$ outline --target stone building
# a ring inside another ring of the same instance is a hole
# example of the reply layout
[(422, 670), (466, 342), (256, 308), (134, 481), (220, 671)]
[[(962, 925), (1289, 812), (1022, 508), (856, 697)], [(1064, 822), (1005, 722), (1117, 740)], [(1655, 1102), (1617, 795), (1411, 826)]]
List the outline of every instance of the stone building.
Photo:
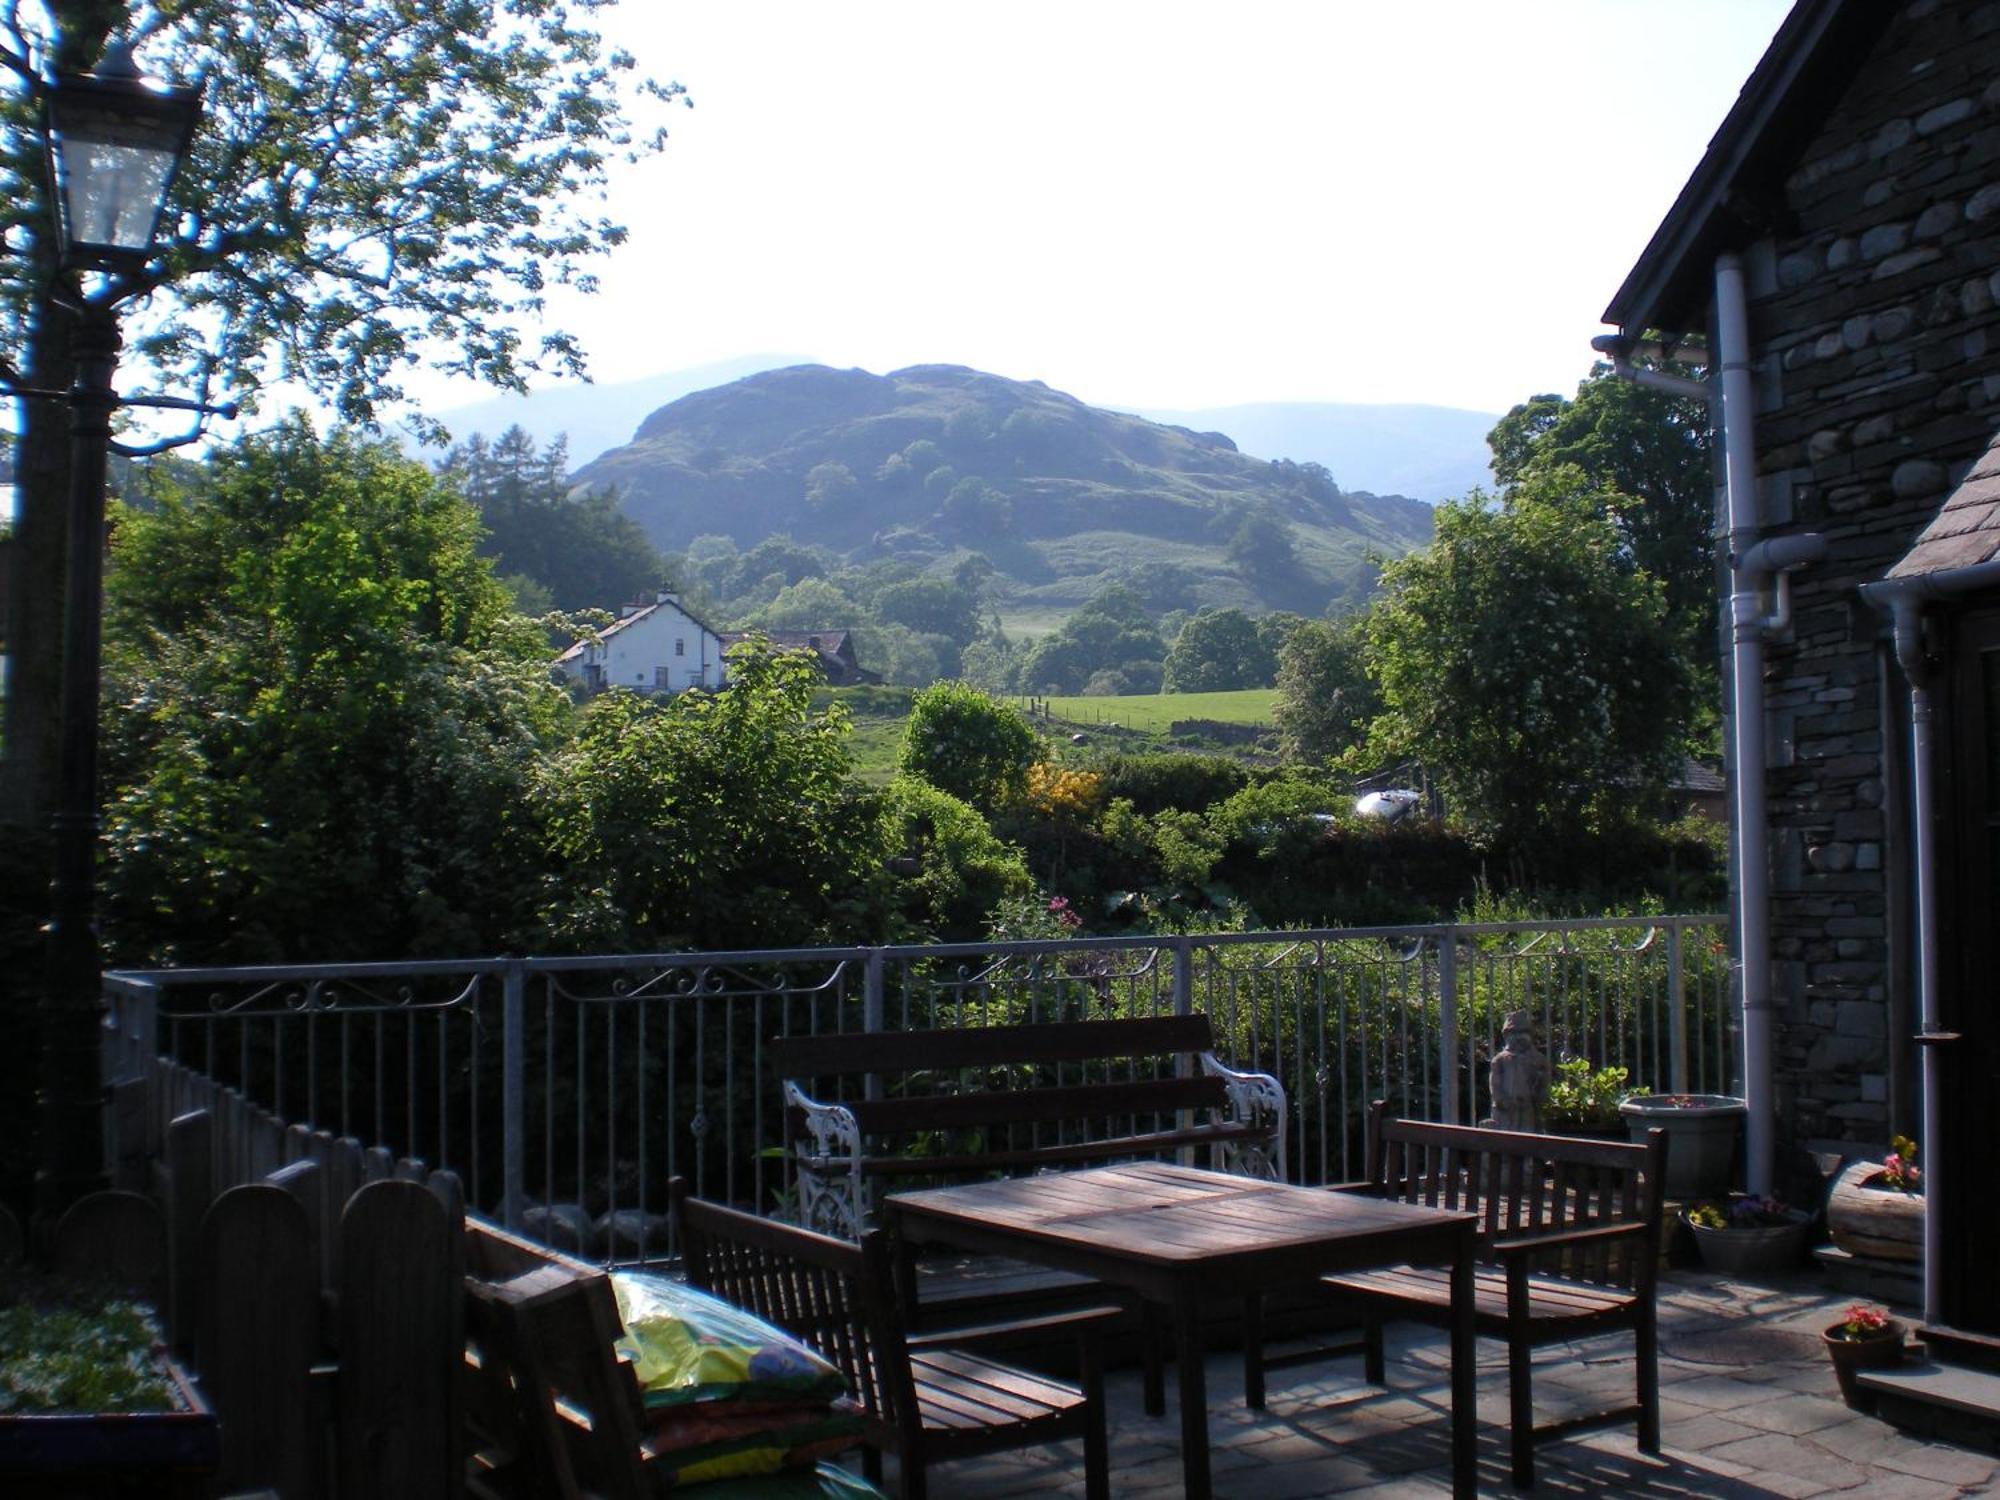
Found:
[(1925, 1314), (2000, 1357), (2000, 1281), (1987, 1269), (2000, 1236), (2000, 1137), (1991, 1120), (2000, 1080), (2000, 566), (2000, 292), (2000, 4), (1963, 0), (1800, 0), (1605, 316), (1620, 332), (1598, 343), (1634, 378), (1672, 385), (1696, 367), (1718, 418), (1731, 780), (1752, 1186), (1779, 1180), (1800, 1146), (1826, 1138), (1879, 1144), (1895, 1130), (1920, 1137), (1930, 1169)]

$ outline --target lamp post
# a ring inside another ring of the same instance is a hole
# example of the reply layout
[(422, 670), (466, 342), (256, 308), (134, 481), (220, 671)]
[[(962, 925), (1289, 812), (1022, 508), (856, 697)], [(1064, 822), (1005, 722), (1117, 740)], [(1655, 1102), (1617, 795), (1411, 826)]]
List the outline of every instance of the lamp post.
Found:
[[(120, 349), (118, 303), (151, 285), (142, 277), (166, 198), (200, 115), (200, 88), (168, 86), (140, 75), (126, 43), (114, 39), (94, 73), (58, 75), (44, 90), (46, 139), (65, 293), (58, 298), (74, 319), (74, 378), (66, 397), (73, 414), (60, 708), (58, 805), (53, 822), (54, 864), (42, 1017), (36, 1218), (50, 1226), (74, 1199), (104, 1184), (105, 1168), (101, 972), (96, 920), (97, 766), (104, 525), (112, 411), (122, 404), (112, 385)], [(103, 272), (103, 284), (85, 296), (77, 272)]]

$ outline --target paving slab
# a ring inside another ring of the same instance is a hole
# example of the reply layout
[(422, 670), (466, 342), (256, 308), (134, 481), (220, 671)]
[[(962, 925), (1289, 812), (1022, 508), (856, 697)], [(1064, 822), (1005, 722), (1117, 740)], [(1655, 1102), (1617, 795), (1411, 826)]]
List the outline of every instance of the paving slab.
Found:
[[(1613, 1427), (1542, 1445), (1537, 1454), (1539, 1499), (1611, 1496), (1634, 1500), (1767, 1500), (1844, 1494), (1878, 1500), (1942, 1500), (2000, 1494), (2000, 1459), (1913, 1436), (1843, 1405), (1817, 1334), (1851, 1301), (1809, 1270), (1758, 1282), (1679, 1271), (1663, 1277), (1661, 1293), (1663, 1453), (1640, 1454), (1631, 1427)], [(1440, 1333), (1404, 1326), (1389, 1331), (1386, 1389), (1367, 1385), (1353, 1357), (1273, 1372), (1265, 1411), (1243, 1406), (1241, 1356), (1222, 1350), (1208, 1360), (1215, 1493), (1226, 1500), (1301, 1500), (1334, 1495), (1372, 1500), (1429, 1500), (1450, 1494), (1448, 1356)], [(1182, 1491), (1177, 1413), (1154, 1419), (1142, 1413), (1137, 1373), (1120, 1369), (1107, 1378), (1114, 1495), (1122, 1500), (1166, 1500)], [(1083, 1495), (1080, 1444), (959, 1463), (936, 1471), (932, 1486), (951, 1500), (1063, 1500)], [(1609, 1336), (1537, 1350), (1534, 1367), (1538, 1410), (1545, 1416), (1631, 1398), (1633, 1361), (1629, 1336)], [(1480, 1495), (1515, 1496), (1509, 1478), (1505, 1357), (1502, 1346), (1482, 1339), (1478, 1366)]]

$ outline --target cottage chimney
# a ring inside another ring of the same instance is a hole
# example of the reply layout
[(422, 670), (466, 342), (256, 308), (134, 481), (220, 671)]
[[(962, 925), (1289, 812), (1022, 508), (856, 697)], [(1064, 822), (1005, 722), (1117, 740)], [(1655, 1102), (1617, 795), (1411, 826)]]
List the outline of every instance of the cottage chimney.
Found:
[(678, 606), (679, 602), (678, 596), (673, 592), (662, 590), (657, 593), (656, 603), (661, 604)]

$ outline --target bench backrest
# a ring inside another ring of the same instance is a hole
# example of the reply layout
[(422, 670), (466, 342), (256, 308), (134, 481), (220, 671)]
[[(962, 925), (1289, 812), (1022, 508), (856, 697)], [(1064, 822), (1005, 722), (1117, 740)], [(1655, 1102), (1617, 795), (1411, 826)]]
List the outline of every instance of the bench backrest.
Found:
[(1647, 1229), (1644, 1237), (1591, 1248), (1568, 1247), (1541, 1267), (1580, 1279), (1631, 1287), (1656, 1266), (1664, 1198), (1666, 1132), (1654, 1130), (1643, 1145), (1431, 1123), (1390, 1117), (1384, 1101), (1375, 1101), (1370, 1113), (1368, 1178), (1380, 1194), (1400, 1201), (1477, 1213), (1482, 1254), (1489, 1256), (1495, 1240), (1634, 1223)]
[(876, 1446), (893, 1446), (900, 1413), (915, 1413), (916, 1399), (902, 1323), (894, 1298), (894, 1261), (880, 1231), (868, 1231), (854, 1244), (693, 1197), (678, 1177), (669, 1186), (671, 1208), (689, 1282), (751, 1312), (809, 1344), (840, 1371), (865, 1414), (867, 1440)]

